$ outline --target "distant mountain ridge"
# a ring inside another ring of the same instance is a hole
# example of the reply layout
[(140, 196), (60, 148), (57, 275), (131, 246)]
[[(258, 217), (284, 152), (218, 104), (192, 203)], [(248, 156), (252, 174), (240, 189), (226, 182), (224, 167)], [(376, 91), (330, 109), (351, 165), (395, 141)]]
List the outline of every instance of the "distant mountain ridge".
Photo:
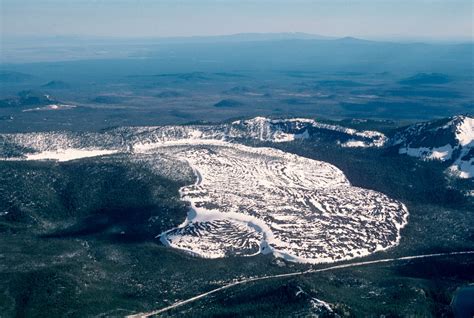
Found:
[(450, 82), (451, 78), (445, 74), (435, 73), (419, 73), (411, 77), (403, 79), (404, 80), (399, 81), (400, 84), (409, 85), (432, 85), (445, 84)]
[[(456, 44), (442, 43), (410, 43), (366, 40), (352, 37), (329, 37), (300, 33), (255, 34), (251, 33), (217, 36), (158, 38), (137, 38), (133, 39), (119, 38), (54, 38), (41, 40), (27, 39), (23, 45), (20, 40), (13, 42), (2, 50), (4, 63), (77, 61), (98, 59), (112, 63), (117, 59), (136, 65), (143, 65), (143, 59), (149, 60), (155, 65), (154, 69), (167, 69), (167, 73), (174, 73), (180, 70), (183, 61), (192, 61), (195, 71), (228, 72), (238, 69), (253, 70), (267, 69), (272, 70), (342, 71), (355, 72), (366, 71), (369, 67), (371, 72), (398, 72), (406, 74), (416, 72), (448, 73), (450, 75), (465, 74), (472, 66), (471, 59), (473, 42)], [(28, 73), (32, 67), (24, 68), (15, 66), (12, 71)], [(78, 52), (76, 48), (78, 42), (88, 49)], [(178, 57), (180, 63), (170, 68)], [(211, 66), (208, 61), (214, 61)]]
[(51, 89), (68, 89), (72, 87), (67, 83), (63, 81), (58, 80), (54, 80), (42, 85), (42, 88)]
[(177, 43), (214, 42), (236, 42), (259, 41), (267, 41), (290, 40), (329, 40), (338, 39), (338, 37), (298, 32), (283, 32), (279, 33), (240, 33), (225, 35), (197, 36), (169, 37), (156, 38), (157, 42), (172, 43)]

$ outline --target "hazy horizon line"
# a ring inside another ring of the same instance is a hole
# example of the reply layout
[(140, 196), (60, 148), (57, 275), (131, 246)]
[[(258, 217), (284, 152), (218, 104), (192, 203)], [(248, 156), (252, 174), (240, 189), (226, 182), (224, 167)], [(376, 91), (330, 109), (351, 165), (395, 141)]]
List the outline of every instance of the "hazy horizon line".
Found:
[(65, 34), (0, 34), (1, 41), (8, 40), (19, 39), (19, 40), (48, 38), (49, 39), (73, 38), (94, 39), (129, 40), (142, 40), (165, 39), (188, 39), (219, 38), (245, 36), (287, 36), (289, 40), (293, 35), (297, 40), (297, 36), (305, 36), (309, 40), (323, 39), (332, 40), (338, 40), (348, 38), (371, 41), (387, 41), (416, 42), (420, 41), (437, 42), (474, 42), (473, 36), (441, 36), (439, 37), (427, 35), (412, 35), (408, 36), (399, 34), (394, 34), (381, 36), (347, 35), (334, 35), (318, 33), (312, 33), (296, 31), (288, 31), (286, 32), (241, 32), (233, 33), (211, 34), (174, 35), (153, 35), (135, 36), (127, 35), (127, 36), (113, 35), (73, 34), (75, 33)]

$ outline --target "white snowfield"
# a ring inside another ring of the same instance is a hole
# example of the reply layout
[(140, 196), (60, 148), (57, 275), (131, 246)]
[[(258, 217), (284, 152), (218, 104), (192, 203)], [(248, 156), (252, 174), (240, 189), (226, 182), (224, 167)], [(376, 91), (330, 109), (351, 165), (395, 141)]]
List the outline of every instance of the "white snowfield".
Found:
[(472, 144), (474, 139), (474, 118), (466, 116), (465, 116), (462, 121), (456, 128), (456, 137), (461, 145), (464, 146)]
[(46, 111), (65, 110), (74, 108), (78, 107), (74, 105), (62, 104), (51, 104), (45, 106), (32, 108), (30, 109), (25, 109), (21, 111), (23, 112), (42, 111)]
[[(202, 257), (217, 258), (232, 255), (250, 256), (260, 253), (270, 253), (294, 262), (313, 263), (333, 262), (355, 258), (395, 246), (400, 238), (400, 230), (407, 223), (408, 211), (402, 203), (392, 199), (381, 193), (352, 186), (341, 171), (331, 164), (306, 158), (271, 148), (251, 147), (227, 141), (245, 137), (276, 141), (291, 140), (308, 134), (308, 123), (313, 124), (313, 120), (272, 120), (257, 118), (253, 120), (218, 126), (178, 126), (127, 128), (102, 134), (71, 135), (56, 133), (21, 134), (9, 137), (8, 142), (37, 150), (32, 153), (26, 153), (26, 160), (54, 159), (61, 161), (126, 152), (138, 160), (145, 154), (188, 163), (196, 175), (196, 183), (182, 188), (180, 192), (183, 200), (190, 203), (190, 210), (187, 217), (180, 226), (158, 235), (164, 244)], [(349, 134), (373, 134), (349, 130)], [(291, 126), (291, 130), (284, 127)]]
[[(444, 125), (439, 127), (429, 128), (426, 123), (419, 124), (409, 127), (406, 131), (402, 133), (394, 143), (396, 145), (402, 145), (399, 149), (399, 153), (427, 160), (452, 161), (448, 171), (461, 178), (474, 178), (474, 118), (467, 116), (454, 116), (451, 120)], [(412, 143), (407, 141), (407, 137), (429, 136), (436, 139), (438, 135), (450, 137), (445, 145), (437, 147), (414, 146)]]
[(43, 151), (43, 152), (27, 154), (26, 156), (26, 160), (55, 160), (60, 162), (73, 160), (91, 157), (95, 157), (100, 156), (112, 154), (118, 152), (115, 150), (93, 149), (77, 149), (71, 148), (69, 149), (58, 149), (54, 151)]
[[(460, 156), (456, 159), (454, 163), (449, 169), (457, 175), (462, 178), (474, 178), (474, 118), (470, 117), (466, 117), (462, 122), (457, 128), (456, 132), (456, 136), (461, 146), (461, 152)], [(468, 154), (471, 154), (469, 159)]]
[(191, 209), (186, 220), (177, 228), (169, 230), (161, 235), (161, 241), (166, 245), (187, 251), (202, 257), (217, 258), (232, 255), (250, 256), (259, 253), (270, 253), (291, 261), (309, 263), (333, 262), (362, 256), (397, 245), (400, 235), (400, 230), (407, 222), (408, 212), (404, 205), (380, 193), (352, 186), (341, 171), (331, 164), (305, 158), (270, 148), (256, 148), (220, 141), (198, 140), (184, 140), (152, 144), (139, 150), (174, 157), (188, 162), (196, 173), (197, 183), (181, 189), (182, 199), (191, 202)]

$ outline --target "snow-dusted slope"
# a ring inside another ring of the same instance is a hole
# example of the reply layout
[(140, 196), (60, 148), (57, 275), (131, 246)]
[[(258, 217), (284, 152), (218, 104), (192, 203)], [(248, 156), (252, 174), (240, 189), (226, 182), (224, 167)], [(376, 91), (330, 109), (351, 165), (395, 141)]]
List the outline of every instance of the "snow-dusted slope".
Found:
[[(61, 155), (67, 152), (71, 153), (71, 148), (78, 149), (92, 153), (97, 151), (113, 149), (119, 151), (129, 150), (141, 144), (187, 139), (194, 140), (217, 140), (238, 141), (242, 139), (254, 139), (262, 141), (281, 142), (286, 142), (298, 139), (309, 139), (315, 134), (326, 134), (334, 142), (344, 147), (381, 147), (386, 143), (387, 139), (383, 134), (375, 131), (361, 131), (336, 125), (321, 123), (311, 119), (298, 118), (290, 119), (270, 119), (262, 117), (257, 117), (252, 119), (236, 121), (228, 124), (208, 125), (170, 126), (146, 127), (121, 127), (101, 133), (44, 132), (44, 133), (8, 134), (0, 135), (0, 157), (24, 157), (50, 159), (61, 159)], [(67, 156), (68, 160), (74, 157)]]
[(399, 153), (421, 158), (427, 160), (440, 160), (450, 163), (449, 171), (462, 178), (470, 178), (474, 177), (474, 118), (467, 116), (456, 116), (446, 120), (442, 120), (417, 124), (409, 127), (395, 136), (392, 143), (399, 148)]
[(84, 133), (62, 132), (39, 132), (37, 133), (0, 134), (0, 158), (21, 158), (35, 160), (43, 159), (62, 160), (72, 160), (72, 159), (95, 156), (108, 153), (122, 151), (127, 148), (123, 136), (116, 133), (112, 134), (108, 133)]
[(282, 141), (291, 141), (297, 139), (305, 139), (310, 137), (316, 131), (322, 131), (331, 132), (337, 134), (334, 141), (342, 140), (341, 145), (348, 147), (381, 147), (386, 143), (387, 139), (385, 135), (379, 132), (373, 131), (361, 131), (337, 125), (333, 125), (319, 122), (312, 119), (299, 118), (287, 119), (270, 119), (262, 117), (258, 117), (248, 120), (242, 120), (233, 122), (231, 128), (230, 135), (234, 136), (245, 135), (261, 140)]

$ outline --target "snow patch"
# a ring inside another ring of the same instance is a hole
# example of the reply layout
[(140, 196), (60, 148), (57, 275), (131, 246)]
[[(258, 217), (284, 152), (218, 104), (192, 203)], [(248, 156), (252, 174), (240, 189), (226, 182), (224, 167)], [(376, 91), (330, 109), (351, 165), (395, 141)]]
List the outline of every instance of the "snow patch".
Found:
[(453, 149), (451, 145), (447, 144), (446, 146), (436, 148), (420, 147), (416, 148), (406, 147), (399, 149), (399, 154), (406, 154), (410, 156), (415, 157), (426, 159), (445, 161), (450, 160), (452, 156)]
[(72, 109), (78, 107), (74, 105), (60, 104), (52, 104), (41, 107), (39, 107), (21, 110), (23, 111), (21, 112), (43, 111), (60, 110)]
[(474, 177), (474, 158), (472, 158), (468, 161), (460, 160), (456, 160), (453, 165), (449, 167), (449, 170), (454, 174), (460, 178), (466, 179)]
[(362, 148), (370, 147), (370, 145), (363, 141), (359, 141), (352, 139), (346, 142), (341, 144), (342, 147), (346, 147), (355, 148), (355, 147)]
[(461, 123), (457, 126), (456, 133), (456, 137), (462, 147), (473, 143), (474, 137), (474, 118), (466, 116), (462, 119)]
[(428, 159), (432, 159), (444, 161), (448, 160), (452, 158), (452, 152), (453, 150), (452, 145), (448, 144), (444, 146), (436, 148), (432, 148), (431, 153), (431, 154), (427, 156)]
[(26, 156), (26, 160), (55, 160), (60, 162), (74, 160), (83, 158), (100, 156), (112, 154), (117, 153), (117, 150), (92, 149), (75, 149), (72, 148), (68, 149), (61, 149), (54, 151), (43, 151), (43, 152), (27, 154)]

